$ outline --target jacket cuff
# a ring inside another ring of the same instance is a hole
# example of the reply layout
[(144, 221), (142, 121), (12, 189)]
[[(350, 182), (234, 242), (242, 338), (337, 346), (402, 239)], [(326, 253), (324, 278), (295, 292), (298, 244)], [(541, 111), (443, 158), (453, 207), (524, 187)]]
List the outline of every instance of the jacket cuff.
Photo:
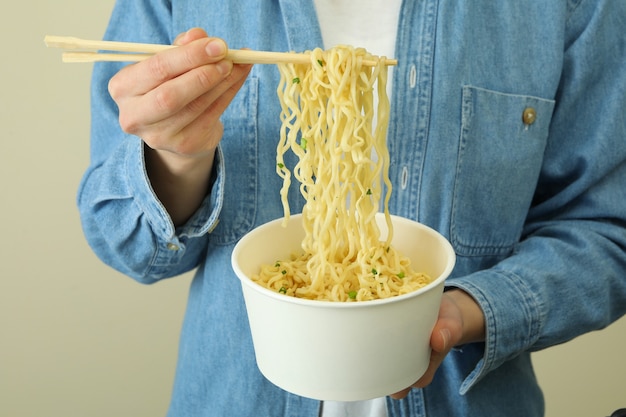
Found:
[(509, 272), (498, 271), (493, 269), (475, 273), (467, 276), (450, 280), (445, 284), (448, 288), (455, 287), (465, 291), (474, 298), (481, 308), (485, 317), (485, 331), (484, 354), (460, 386), (460, 394), (464, 395), (487, 374), (505, 362), (515, 357), (521, 352), (529, 349), (539, 337), (541, 325), (541, 304), (527, 284), (518, 276)]
[(216, 227), (223, 199), (224, 168), (222, 150), (218, 147), (213, 168), (211, 187), (201, 205), (193, 216), (182, 226), (175, 228), (173, 223), (165, 208), (156, 195), (150, 183), (147, 173), (145, 162), (145, 145), (140, 138), (132, 138), (126, 160), (125, 168), (130, 190), (136, 196), (135, 201), (140, 207), (154, 231), (160, 238), (173, 244), (177, 244), (180, 239), (195, 238), (208, 233)]

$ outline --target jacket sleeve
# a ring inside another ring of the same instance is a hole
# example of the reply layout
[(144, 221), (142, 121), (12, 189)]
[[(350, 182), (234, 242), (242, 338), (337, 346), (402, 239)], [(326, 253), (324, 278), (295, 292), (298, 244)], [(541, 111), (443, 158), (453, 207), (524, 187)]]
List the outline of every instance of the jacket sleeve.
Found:
[[(176, 229), (167, 213), (153, 191), (146, 173), (143, 155), (144, 145), (141, 139), (124, 133), (119, 127), (117, 107), (108, 94), (108, 81), (120, 69), (122, 64), (110, 63), (99, 63), (94, 66), (92, 82), (92, 116), (90, 164), (79, 187), (77, 201), (84, 233), (89, 244), (100, 259), (117, 270), (143, 283), (150, 283), (160, 279), (181, 274), (196, 267), (205, 253), (208, 239), (206, 233), (215, 226), (221, 206), (223, 171), (219, 150), (214, 169), (214, 180), (211, 191), (196, 214), (183, 226)], [(167, 1), (122, 1), (116, 3), (105, 38), (138, 42), (171, 43), (173, 38), (170, 32), (170, 7)]]
[(478, 301), (486, 316), (486, 338), (483, 356), (461, 387), (461, 393), (465, 393), (488, 372), (525, 351), (534, 351), (565, 342), (581, 334), (606, 327), (626, 312), (626, 119), (625, 115), (626, 103), (626, 43), (619, 34), (626, 25), (626, 2), (583, 1), (573, 11), (568, 22), (562, 77), (550, 131), (550, 136), (536, 193), (524, 229), (524, 235), (511, 256), (492, 268), (453, 280), (449, 285), (464, 289)]

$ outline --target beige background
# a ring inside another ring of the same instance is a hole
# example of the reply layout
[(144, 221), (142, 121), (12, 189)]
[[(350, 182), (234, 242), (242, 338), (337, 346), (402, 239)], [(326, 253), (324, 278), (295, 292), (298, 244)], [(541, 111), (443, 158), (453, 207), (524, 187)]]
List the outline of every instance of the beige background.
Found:
[[(178, 337), (190, 276), (179, 277), (153, 286), (143, 286), (103, 266), (90, 251), (83, 239), (75, 206), (75, 192), (88, 158), (90, 64), (61, 64), (59, 51), (44, 48), (43, 39), (45, 34), (70, 35), (92, 38), (101, 37), (114, 0), (29, 0), (13, 3), (0, 14), (0, 34), (3, 42), (0, 74), (0, 211), (0, 417), (100, 417), (121, 416), (148, 417), (163, 416), (166, 412), (175, 364)], [(608, 416), (615, 409), (626, 406), (626, 318), (606, 329), (536, 355), (537, 371), (546, 393), (548, 416)]]

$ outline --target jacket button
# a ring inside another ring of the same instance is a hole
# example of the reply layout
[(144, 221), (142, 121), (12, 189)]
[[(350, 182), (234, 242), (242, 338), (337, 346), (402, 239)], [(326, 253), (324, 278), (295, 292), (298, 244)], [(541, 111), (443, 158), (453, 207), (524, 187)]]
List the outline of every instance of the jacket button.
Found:
[(528, 126), (531, 125), (535, 122), (537, 114), (535, 109), (532, 107), (528, 107), (524, 109), (522, 116), (523, 123)]
[(168, 243), (167, 244), (167, 249), (171, 251), (177, 251), (181, 248), (179, 246), (174, 243), (170, 243), (172, 242)]

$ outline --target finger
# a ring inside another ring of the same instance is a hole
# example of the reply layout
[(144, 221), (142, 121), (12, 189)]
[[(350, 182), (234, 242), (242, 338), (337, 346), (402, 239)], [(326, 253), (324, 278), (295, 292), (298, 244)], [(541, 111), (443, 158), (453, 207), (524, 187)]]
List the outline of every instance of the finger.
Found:
[(205, 149), (212, 149), (216, 147), (222, 135), (221, 130), (217, 130), (213, 127), (219, 124), (219, 119), (231, 102), (245, 81), (250, 70), (251, 66), (237, 66), (239, 67), (234, 75), (236, 78), (232, 84), (228, 84), (228, 88), (215, 97), (213, 91), (201, 99), (211, 103), (204, 112), (194, 119), (192, 123), (187, 124), (181, 132), (182, 138), (201, 136), (203, 132), (207, 132), (204, 145)]
[(235, 65), (230, 75), (218, 86), (205, 94), (202, 98), (191, 103), (187, 109), (193, 109), (197, 107), (204, 109), (210, 106), (209, 110), (215, 113), (215, 116), (219, 118), (229, 105), (244, 83), (253, 65)]
[[(233, 64), (228, 60), (223, 60), (215, 64), (204, 65), (193, 69), (179, 76), (160, 85), (143, 95), (131, 98), (127, 101), (119, 99), (120, 113), (119, 121), (122, 127), (127, 133), (137, 134), (141, 129), (174, 116), (191, 103), (206, 93), (220, 86), (222, 82), (231, 71)], [(217, 89), (216, 94), (221, 92)]]
[(411, 388), (407, 388), (397, 393), (391, 394), (390, 397), (397, 400), (405, 398), (409, 393), (411, 390)]
[(219, 88), (223, 80), (231, 73), (233, 65), (232, 61), (224, 60), (215, 64), (205, 65), (191, 70), (157, 87), (145, 95), (145, 99), (146, 105), (143, 109), (144, 116), (143, 118), (145, 122), (150, 123), (166, 118), (178, 112), (190, 103), (211, 90), (218, 88), (215, 94), (219, 94)]
[(410, 387), (391, 395), (392, 398), (399, 399), (406, 397), (412, 388), (423, 388), (431, 383), (438, 368), (449, 351), (450, 341), (451, 337), (448, 329), (445, 328), (437, 329), (437, 324), (431, 335), (430, 344), (432, 348), (428, 366), (424, 374)]
[(189, 32), (183, 32), (178, 34), (172, 43), (172, 45), (181, 46), (187, 43), (189, 42), (185, 42), (185, 38), (187, 37), (187, 33)]
[(151, 146), (158, 149), (166, 149), (179, 154), (188, 155), (195, 153), (200, 153), (215, 148), (222, 135), (222, 127), (219, 119), (226, 108), (230, 103), (243, 84), (252, 66), (243, 66), (237, 65), (230, 77), (214, 89), (191, 102), (175, 116), (146, 127), (147, 132), (155, 132), (153, 133), (138, 134)]
[(429, 365), (425, 373), (412, 387), (422, 388), (431, 383), (437, 370), (453, 346), (457, 344), (462, 338), (462, 319), (456, 304), (451, 301), (448, 297), (444, 296), (442, 300), (438, 319), (435, 324), (430, 338), (431, 354)]
[(186, 45), (164, 51), (144, 61), (125, 67), (109, 81), (109, 91), (114, 100), (130, 96), (137, 96), (145, 94), (168, 81), (176, 78), (185, 73), (202, 66), (223, 60), (227, 52), (227, 46), (223, 40), (216, 38), (201, 38), (193, 41)]
[(448, 353), (449, 349), (442, 351), (437, 351), (433, 349), (431, 352), (428, 368), (418, 381), (417, 381), (411, 386), (414, 388), (422, 388), (430, 384), (434, 378), (436, 372)]
[(433, 351), (441, 353), (446, 353), (450, 350), (451, 344), (451, 338), (452, 338), (450, 330), (447, 325), (450, 323), (443, 322), (439, 322), (435, 327), (431, 336), (430, 342)]
[(461, 311), (455, 301), (445, 292), (441, 300), (439, 315), (431, 334), (431, 347), (435, 350), (440, 352), (449, 351), (452, 347), (460, 342), (463, 336), (463, 319)]
[(411, 387), (394, 394), (390, 396), (395, 399), (400, 399), (406, 397), (412, 388), (422, 388), (430, 384), (434, 377), (436, 372), (452, 347), (459, 343), (463, 335), (462, 318), (461, 313), (457, 305), (451, 298), (444, 294), (441, 303), (438, 318), (432, 331), (430, 340), (431, 352), (428, 368), (422, 376)]
[(203, 29), (199, 28), (193, 28), (185, 32), (179, 34), (174, 40), (173, 45), (177, 45), (180, 46), (185, 45), (195, 40), (208, 37), (208, 35)]
[[(412, 388), (423, 388), (431, 383), (437, 370), (445, 358), (449, 350), (439, 351), (432, 349), (429, 361), (429, 364), (426, 370), (419, 380), (414, 383), (410, 387), (389, 396), (395, 399), (401, 399), (407, 396)], [(437, 342), (434, 343), (440, 346), (446, 346), (447, 342), (442, 340), (449, 338), (449, 336), (440, 336), (436, 336)], [(431, 344), (433, 344), (432, 337), (431, 339)]]

